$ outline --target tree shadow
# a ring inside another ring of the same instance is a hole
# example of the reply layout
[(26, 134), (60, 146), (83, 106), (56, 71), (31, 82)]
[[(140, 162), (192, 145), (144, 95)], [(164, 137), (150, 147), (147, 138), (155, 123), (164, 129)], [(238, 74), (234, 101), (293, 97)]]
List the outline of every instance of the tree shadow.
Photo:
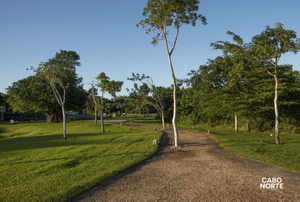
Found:
[[(67, 140), (64, 140), (62, 134), (58, 134), (44, 135), (36, 134), (36, 136), (23, 137), (7, 138), (2, 138), (0, 142), (0, 152), (4, 152), (24, 150), (31, 149), (39, 149), (53, 147), (58, 147), (71, 146), (95, 144), (100, 145), (105, 145), (113, 142), (116, 143), (120, 142), (124, 142), (124, 140), (117, 140), (122, 137), (115, 133), (95, 133), (75, 134), (69, 133), (71, 134), (67, 134)], [(88, 137), (94, 137), (96, 136), (107, 136), (106, 138), (102, 138), (98, 140), (93, 139)], [(17, 136), (21, 134), (16, 134), (13, 136)], [(133, 135), (135, 134), (130, 134)]]
[(59, 166), (66, 167), (75, 167), (80, 164), (79, 162), (85, 161), (96, 158), (106, 157), (110, 157), (124, 155), (129, 155), (142, 154), (147, 155), (150, 153), (146, 152), (124, 152), (122, 153), (107, 154), (103, 154), (84, 156), (79, 156), (60, 158), (53, 158), (45, 159), (30, 161), (16, 161), (4, 163), (0, 164), (0, 166), (9, 165), (25, 164), (28, 163), (36, 163), (49, 162), (63, 160), (66, 162), (62, 165)]

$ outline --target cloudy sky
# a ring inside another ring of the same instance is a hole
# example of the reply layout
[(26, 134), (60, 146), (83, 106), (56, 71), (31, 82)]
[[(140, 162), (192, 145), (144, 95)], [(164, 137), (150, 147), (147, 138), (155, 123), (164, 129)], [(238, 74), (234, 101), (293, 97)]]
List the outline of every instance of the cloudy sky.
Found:
[[(34, 72), (25, 70), (32, 66), (37, 67), (40, 62), (45, 62), (62, 49), (76, 51), (80, 56), (81, 66), (77, 68), (78, 75), (82, 77), (86, 90), (98, 74), (105, 72), (111, 79), (124, 81), (123, 90), (119, 95), (127, 95), (126, 88), (131, 88), (134, 84), (126, 79), (134, 72), (151, 76), (157, 86), (170, 86), (172, 82), (165, 45), (161, 42), (155, 46), (150, 43), (154, 34), (147, 35), (141, 27), (137, 28), (136, 24), (143, 19), (142, 12), (148, 0), (50, 0), (18, 0), (8, 1), (0, 0), (0, 92), (6, 92), (6, 88), (16, 81), (25, 78)], [(230, 36), (226, 35), (226, 31), (230, 30), (241, 36), (245, 42), (249, 42), (251, 38), (265, 30), (266, 24), (274, 28), (277, 21), (283, 23), (285, 29), (291, 29), (297, 32), (300, 39), (300, 0), (254, 0), (250, 1), (232, 0), (201, 0), (199, 12), (207, 18), (207, 25), (203, 26), (200, 22), (194, 28), (190, 25), (181, 27), (176, 47), (172, 56), (175, 74), (177, 78), (188, 78), (187, 73), (206, 63), (208, 59), (213, 59), (223, 52), (211, 49), (210, 43), (222, 40), (231, 40)], [(300, 55), (286, 54), (281, 59), (280, 64), (292, 64), (295, 71), (300, 69)]]

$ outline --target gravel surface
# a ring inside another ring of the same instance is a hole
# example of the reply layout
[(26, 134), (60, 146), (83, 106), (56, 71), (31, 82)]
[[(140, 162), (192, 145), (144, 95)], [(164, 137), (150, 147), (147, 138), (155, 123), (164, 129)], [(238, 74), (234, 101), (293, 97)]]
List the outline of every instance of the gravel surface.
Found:
[[(123, 123), (123, 125), (127, 125), (151, 129), (155, 128), (164, 132), (157, 154), (150, 159), (144, 161), (103, 182), (91, 189), (69, 200), (72, 201), (145, 201), (300, 201), (300, 173), (290, 171), (278, 167), (241, 157), (226, 151), (217, 144), (213, 138), (209, 135), (193, 131), (179, 129), (180, 147), (176, 148), (172, 147), (173, 141), (173, 128), (163, 129), (157, 126), (141, 125), (137, 124)], [(263, 177), (268, 178), (282, 178), (283, 189), (278, 188), (262, 189), (260, 187)]]

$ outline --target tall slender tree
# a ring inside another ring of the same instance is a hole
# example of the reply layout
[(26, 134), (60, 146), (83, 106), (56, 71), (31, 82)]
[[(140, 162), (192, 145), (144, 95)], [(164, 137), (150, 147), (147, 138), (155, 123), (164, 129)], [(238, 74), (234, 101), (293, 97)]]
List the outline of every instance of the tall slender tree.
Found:
[(94, 116), (95, 114), (94, 125), (98, 124), (97, 123), (97, 112), (98, 104), (97, 91), (98, 89), (94, 87), (94, 82), (93, 80), (91, 89), (92, 93), (92, 97), (94, 105)]
[[(173, 122), (174, 133), (174, 137), (175, 147), (178, 147), (179, 141), (177, 126), (176, 122), (177, 110), (176, 79), (174, 71), (171, 57), (173, 52), (176, 45), (180, 27), (184, 24), (190, 24), (195, 27), (197, 19), (200, 19), (205, 26), (206, 23), (206, 18), (200, 14), (197, 14), (198, 8), (199, 0), (148, 0), (147, 5), (143, 10), (143, 14), (146, 18), (145, 20), (141, 20), (136, 26), (142, 26), (145, 30), (148, 35), (151, 31), (158, 32), (156, 36), (152, 38), (152, 44), (156, 45), (160, 39), (164, 40), (168, 57), (169, 64), (172, 76), (174, 88), (173, 97), (174, 106), (172, 124)], [(169, 32), (168, 28), (173, 25), (177, 33), (174, 38), (173, 43), (170, 42), (169, 37)]]
[(110, 81), (110, 78), (106, 76), (107, 75), (103, 72), (101, 72), (96, 78), (97, 82), (98, 82), (97, 86), (100, 87), (101, 93), (102, 93), (101, 98), (101, 102), (99, 106), (100, 110), (100, 114), (101, 122), (102, 132), (105, 132), (103, 117), (104, 101), (103, 103), (104, 98), (103, 97), (105, 92), (107, 92), (114, 97), (116, 96), (116, 92), (120, 92), (123, 84), (123, 81), (116, 81), (114, 80)]
[[(274, 100), (275, 118), (275, 132), (276, 144), (280, 144), (279, 131), (279, 122), (278, 99), (278, 91), (279, 87), (278, 74), (278, 63), (281, 57), (284, 53), (291, 52), (296, 54), (300, 49), (300, 39), (297, 39), (296, 32), (292, 30), (287, 30), (283, 28), (283, 24), (277, 22), (275, 28), (270, 28), (270, 26), (267, 26), (265, 31), (258, 35), (252, 38), (252, 46), (254, 54), (254, 58), (258, 61), (268, 74), (274, 77), (275, 83), (275, 96)], [(266, 64), (271, 63), (274, 69), (273, 73), (268, 70)]]

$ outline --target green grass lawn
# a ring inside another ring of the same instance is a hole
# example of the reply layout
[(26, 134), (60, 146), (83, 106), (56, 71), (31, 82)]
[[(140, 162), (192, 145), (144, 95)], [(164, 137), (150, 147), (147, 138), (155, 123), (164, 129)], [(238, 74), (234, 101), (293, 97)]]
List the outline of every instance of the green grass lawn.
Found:
[[(161, 119), (158, 123), (156, 119), (156, 114), (152, 114), (154, 113), (147, 115), (146, 113), (145, 117), (146, 117), (144, 121), (144, 116), (142, 114), (138, 116), (137, 116), (134, 114), (129, 114), (128, 116), (122, 117), (113, 117), (110, 119), (121, 120), (125, 120), (126, 122), (130, 122), (139, 124), (150, 125), (154, 125), (161, 126), (162, 128), (162, 124)], [(165, 122), (165, 125), (166, 127), (168, 123), (171, 127), (172, 125), (172, 124)]]
[(62, 123), (20, 123), (13, 125), (0, 125), (0, 201), (64, 201), (131, 166), (153, 155), (157, 150), (157, 146), (152, 146), (152, 139), (160, 139), (162, 132), (110, 124), (106, 124), (106, 132), (102, 134), (100, 123), (96, 127), (90, 122), (71, 122), (67, 124), (67, 140), (63, 140), (62, 129)]
[(280, 134), (280, 138), (281, 144), (277, 146), (275, 140), (274, 133), (270, 132), (252, 132), (248, 133), (241, 130), (238, 134), (234, 133), (234, 129), (233, 126), (220, 126), (212, 127), (206, 126), (184, 125), (180, 124), (179, 127), (191, 130), (195, 130), (206, 133), (210, 130), (212, 135), (215, 139), (222, 147), (228, 151), (247, 158), (256, 160), (281, 167), (291, 170), (295, 171), (300, 172), (300, 134)]

